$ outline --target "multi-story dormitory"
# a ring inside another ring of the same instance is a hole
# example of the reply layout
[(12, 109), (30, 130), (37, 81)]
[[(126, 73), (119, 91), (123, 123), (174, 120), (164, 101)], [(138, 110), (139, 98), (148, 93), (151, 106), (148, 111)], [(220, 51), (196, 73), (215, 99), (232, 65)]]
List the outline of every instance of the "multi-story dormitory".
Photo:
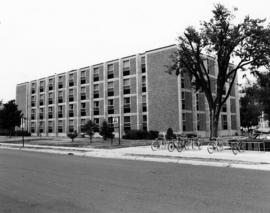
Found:
[[(192, 88), (188, 77), (171, 75), (165, 72), (170, 61), (170, 55), (176, 49), (176, 45), (171, 45), (118, 59), (46, 77), (17, 85), (16, 102), (26, 118), (28, 131), (35, 135), (63, 136), (75, 130), (80, 133), (82, 125), (89, 119), (101, 126), (104, 119), (110, 124), (117, 126), (113, 121), (113, 117), (119, 117), (121, 134), (130, 129), (137, 129), (165, 131), (170, 127), (176, 132), (185, 133), (193, 132), (203, 136), (209, 135), (209, 113), (207, 101), (203, 93), (196, 93)], [(239, 99), (238, 88), (234, 86), (230, 96), (222, 109), (219, 128), (221, 135), (234, 135), (240, 130)], [(215, 91), (216, 83), (216, 64), (213, 58), (208, 58), (207, 63), (212, 81), (212, 91)], [(116, 135), (119, 130), (115, 129)]]

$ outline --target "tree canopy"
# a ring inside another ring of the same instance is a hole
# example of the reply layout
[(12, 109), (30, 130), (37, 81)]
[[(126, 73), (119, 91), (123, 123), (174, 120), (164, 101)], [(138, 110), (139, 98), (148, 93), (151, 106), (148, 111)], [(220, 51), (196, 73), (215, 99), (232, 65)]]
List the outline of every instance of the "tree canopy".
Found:
[(11, 100), (4, 104), (2, 109), (0, 111), (0, 121), (1, 128), (6, 129), (9, 131), (10, 137), (13, 131), (14, 133), (15, 127), (16, 126), (20, 126), (21, 122), (22, 114), (20, 110), (18, 110), (16, 103), (15, 105), (15, 100)]
[[(187, 27), (182, 35), (178, 37), (178, 47), (176, 52), (172, 56), (172, 65), (168, 68), (169, 73), (175, 72), (176, 75), (181, 75), (187, 73), (195, 89), (205, 94), (209, 106), (210, 116), (210, 124), (211, 136), (217, 136), (218, 132), (218, 121), (222, 105), (227, 101), (233, 87), (236, 77), (238, 71), (244, 71), (248, 69), (252, 72), (256, 71), (260, 67), (269, 67), (270, 45), (270, 28), (265, 23), (265, 19), (252, 19), (247, 15), (241, 23), (236, 24), (234, 19), (236, 10), (231, 11), (221, 4), (215, 4), (213, 12), (213, 17), (208, 21), (203, 21), (199, 30), (197, 30), (193, 27)], [(216, 86), (214, 90), (211, 86), (212, 77), (209, 71), (211, 67), (208, 59), (213, 59), (217, 65), (211, 65), (216, 67)], [(233, 61), (237, 63), (232, 64)]]

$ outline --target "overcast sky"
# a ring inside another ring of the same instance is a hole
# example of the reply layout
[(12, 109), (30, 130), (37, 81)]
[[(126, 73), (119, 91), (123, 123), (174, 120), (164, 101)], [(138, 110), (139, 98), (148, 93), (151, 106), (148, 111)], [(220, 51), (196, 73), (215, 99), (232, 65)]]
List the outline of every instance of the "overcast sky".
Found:
[(93, 0), (0, 0), (0, 97), (4, 102), (15, 98), (16, 84), (32, 80), (94, 64), (122, 57), (175, 43), (177, 35), (181, 34), (186, 27), (190, 25), (198, 26), (200, 20), (207, 20), (212, 16), (211, 12), (214, 3), (220, 2), (230, 9), (238, 7), (237, 17), (242, 18), (247, 14), (255, 18), (266, 18), (270, 22), (269, 1), (265, 0), (250, 1), (240, 0), (225, 0), (221, 1), (199, 0)]

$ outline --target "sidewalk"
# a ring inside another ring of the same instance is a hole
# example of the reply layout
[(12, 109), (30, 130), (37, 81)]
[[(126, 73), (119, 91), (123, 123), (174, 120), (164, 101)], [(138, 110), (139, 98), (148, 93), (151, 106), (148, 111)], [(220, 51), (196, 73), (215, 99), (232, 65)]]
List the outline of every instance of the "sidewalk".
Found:
[(176, 151), (170, 153), (167, 149), (163, 150), (152, 151), (150, 146), (130, 147), (126, 148), (112, 149), (103, 149), (85, 148), (67, 147), (32, 145), (26, 145), (23, 149), (21, 144), (14, 144), (0, 143), (0, 149), (11, 149), (27, 151), (38, 152), (52, 153), (56, 154), (73, 155), (87, 157), (94, 157), (109, 158), (124, 159), (135, 160), (152, 161), (168, 163), (174, 163), (209, 166), (226, 167), (249, 169), (262, 170), (270, 171), (270, 152), (247, 151), (234, 155), (231, 150), (225, 150), (221, 152), (215, 152), (211, 155), (207, 153), (206, 146), (203, 146), (201, 150), (185, 150), (180, 153)]

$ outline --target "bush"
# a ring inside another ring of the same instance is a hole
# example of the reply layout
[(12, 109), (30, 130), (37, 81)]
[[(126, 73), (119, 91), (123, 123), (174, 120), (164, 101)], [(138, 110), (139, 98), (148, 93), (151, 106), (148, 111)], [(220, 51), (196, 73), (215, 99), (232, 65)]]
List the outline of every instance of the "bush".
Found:
[(169, 140), (173, 139), (175, 136), (173, 132), (172, 128), (168, 128), (166, 134), (166, 139)]
[(159, 132), (157, 131), (150, 131), (148, 132), (144, 130), (128, 130), (130, 131), (126, 131), (124, 136), (122, 137), (125, 139), (138, 139), (136, 140), (145, 139), (154, 139), (158, 137)]
[(70, 133), (66, 135), (71, 139), (72, 139), (72, 142), (74, 142), (74, 139), (78, 136), (77, 132), (72, 132), (74, 133)]

